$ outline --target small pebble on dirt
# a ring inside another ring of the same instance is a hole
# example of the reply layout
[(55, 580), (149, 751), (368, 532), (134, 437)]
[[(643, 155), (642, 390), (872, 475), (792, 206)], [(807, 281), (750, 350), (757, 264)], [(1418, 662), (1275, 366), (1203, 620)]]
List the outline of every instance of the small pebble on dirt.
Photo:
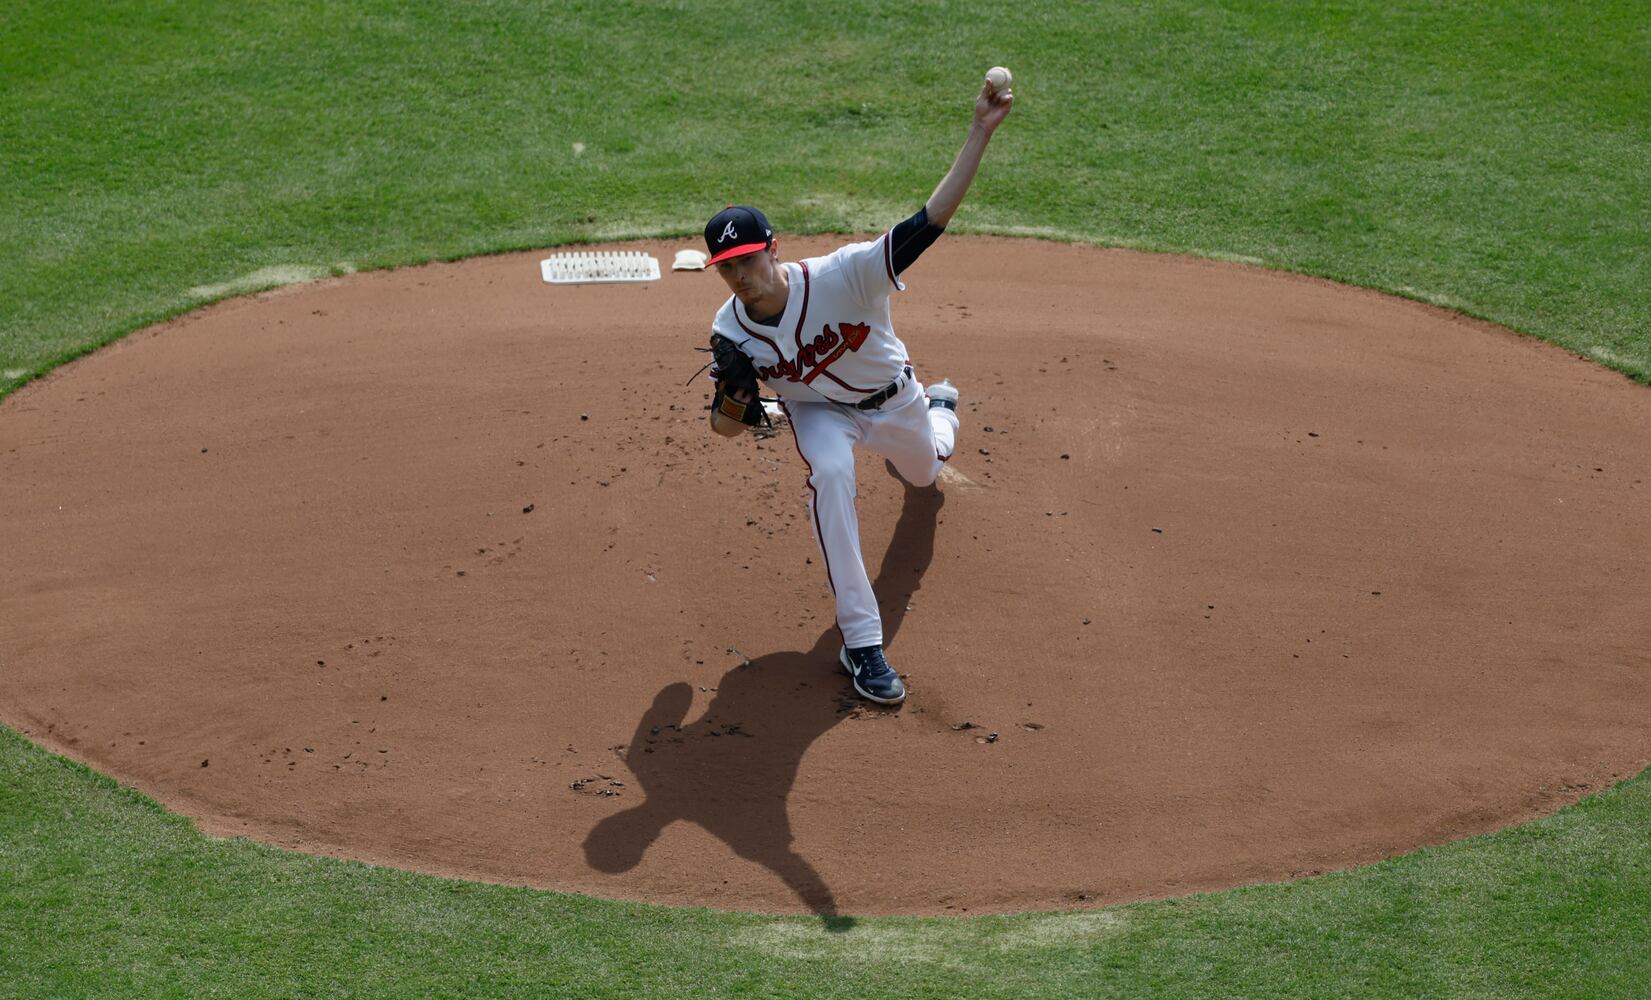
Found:
[(522, 514), (528, 514), (534, 511), (536, 505), (531, 503), (522, 508)]

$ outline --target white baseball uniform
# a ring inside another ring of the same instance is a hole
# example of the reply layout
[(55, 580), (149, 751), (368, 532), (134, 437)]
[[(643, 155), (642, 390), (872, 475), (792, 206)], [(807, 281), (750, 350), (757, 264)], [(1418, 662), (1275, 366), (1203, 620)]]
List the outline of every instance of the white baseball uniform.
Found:
[[(882, 645), (880, 612), (862, 558), (857, 519), (854, 447), (859, 444), (888, 459), (904, 479), (917, 487), (932, 484), (953, 451), (958, 425), (957, 413), (946, 407), (930, 408), (890, 319), (890, 295), (905, 287), (895, 272), (890, 232), (876, 240), (845, 246), (826, 256), (784, 264), (788, 289), (787, 305), (775, 326), (756, 323), (732, 295), (713, 319), (713, 332), (731, 340), (750, 357), (767, 388), (779, 396), (793, 426), (796, 446), (809, 471), (810, 506), (815, 530), (837, 605), (837, 621), (847, 647)], [(893, 388), (893, 393), (874, 410), (853, 405)]]

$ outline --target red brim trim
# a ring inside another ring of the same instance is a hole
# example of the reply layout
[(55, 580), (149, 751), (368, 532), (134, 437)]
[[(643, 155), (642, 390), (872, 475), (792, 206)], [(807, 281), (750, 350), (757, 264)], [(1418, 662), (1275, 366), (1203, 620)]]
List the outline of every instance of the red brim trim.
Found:
[(768, 243), (755, 243), (736, 246), (723, 251), (710, 258), (707, 262), (707, 266), (713, 265), (724, 260), (749, 254), (767, 248)]

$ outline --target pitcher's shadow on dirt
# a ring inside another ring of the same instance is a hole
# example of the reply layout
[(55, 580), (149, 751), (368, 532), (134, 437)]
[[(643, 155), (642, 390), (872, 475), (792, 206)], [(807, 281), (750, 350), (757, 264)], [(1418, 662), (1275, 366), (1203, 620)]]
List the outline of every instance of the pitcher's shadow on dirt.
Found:
[[(703, 717), (689, 724), (684, 721), (692, 703), (693, 687), (684, 681), (663, 688), (640, 721), (626, 751), (626, 762), (646, 800), (599, 822), (583, 842), (587, 862), (599, 871), (615, 875), (633, 869), (667, 825), (681, 820), (696, 823), (725, 842), (739, 856), (761, 864), (777, 874), (830, 931), (848, 931), (855, 919), (840, 915), (832, 891), (809, 862), (794, 850), (786, 803), (803, 757), (815, 740), (858, 709), (887, 711), (857, 698), (837, 662), (841, 636), (833, 624), (806, 651), (776, 652), (758, 657), (724, 674)], [(892, 642), (933, 555), (936, 524), (945, 497), (938, 489), (906, 487), (901, 513), (874, 585), (883, 615), (885, 646)]]

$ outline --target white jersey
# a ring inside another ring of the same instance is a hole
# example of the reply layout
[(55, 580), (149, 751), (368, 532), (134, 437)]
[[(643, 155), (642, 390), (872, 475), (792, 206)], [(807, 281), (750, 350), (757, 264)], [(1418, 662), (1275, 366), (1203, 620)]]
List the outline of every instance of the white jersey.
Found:
[(826, 256), (784, 264), (788, 288), (787, 304), (776, 326), (764, 326), (753, 321), (737, 298), (732, 295), (713, 318), (712, 331), (732, 341), (751, 358), (765, 386), (786, 401), (855, 403), (890, 386), (909, 363), (906, 349), (894, 333), (890, 317), (890, 294), (905, 287), (894, 272), (889, 232), (875, 240), (845, 246)]

